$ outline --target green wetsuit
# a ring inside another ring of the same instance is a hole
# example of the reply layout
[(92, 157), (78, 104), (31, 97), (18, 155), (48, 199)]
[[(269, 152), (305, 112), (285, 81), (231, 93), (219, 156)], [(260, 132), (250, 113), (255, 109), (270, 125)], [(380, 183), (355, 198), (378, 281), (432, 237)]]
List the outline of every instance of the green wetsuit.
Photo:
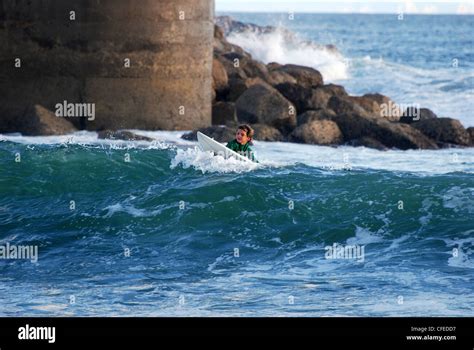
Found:
[(249, 142), (244, 145), (243, 145), (239, 143), (234, 139), (227, 144), (226, 147), (239, 154), (248, 158), (253, 161), (258, 163), (259, 162), (255, 159), (254, 152), (250, 146), (250, 142)]

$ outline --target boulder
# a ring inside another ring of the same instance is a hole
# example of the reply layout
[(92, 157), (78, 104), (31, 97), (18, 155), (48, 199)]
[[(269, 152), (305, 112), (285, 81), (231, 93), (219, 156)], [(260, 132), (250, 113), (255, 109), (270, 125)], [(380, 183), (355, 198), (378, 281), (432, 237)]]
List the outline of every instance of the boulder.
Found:
[(243, 93), (236, 102), (237, 115), (239, 121), (255, 124), (255, 123), (266, 124), (274, 127), (278, 129), (284, 134), (289, 133), (296, 125), (296, 118), (295, 107), (275, 89), (271, 87), (263, 85), (254, 85)]
[(222, 102), (222, 101), (214, 104), (212, 108), (212, 121), (213, 125), (223, 125), (231, 123), (237, 123), (237, 116), (236, 112), (235, 103), (229, 102)]
[(331, 119), (337, 123), (343, 135), (346, 142), (350, 142), (365, 137), (369, 137), (377, 141), (390, 148), (397, 148), (402, 150), (413, 149), (438, 149), (437, 144), (418, 130), (406, 124), (392, 123), (385, 119), (364, 114), (350, 113), (335, 115), (337, 116)]
[(121, 140), (130, 141), (154, 141), (154, 139), (148, 137), (135, 134), (129, 131), (125, 131), (121, 130), (120, 131), (106, 130), (101, 130), (103, 131), (98, 131), (98, 138), (101, 139)]
[(258, 77), (266, 81), (270, 80), (269, 79), (269, 73), (266, 65), (261, 62), (252, 59), (252, 58), (242, 54), (234, 52), (226, 53), (221, 55), (231, 63), (234, 69), (236, 65), (243, 70), (247, 77)]
[(376, 115), (384, 118), (390, 121), (399, 121), (402, 114), (397, 104), (387, 96), (377, 93), (372, 93), (357, 97), (353, 97), (357, 102), (372, 115)]
[(355, 101), (349, 97), (333, 96), (329, 100), (327, 105), (331, 109), (338, 115), (347, 114), (355, 114), (363, 116), (369, 115), (369, 113)]
[(317, 88), (320, 89), (332, 95), (332, 96), (345, 97), (349, 96), (344, 87), (340, 85), (332, 84), (328, 84), (324, 85)]
[(246, 73), (244, 71), (240, 66), (238, 67), (234, 66), (234, 63), (222, 56), (219, 55), (215, 58), (220, 61), (225, 69), (229, 80), (234, 79), (240, 79), (244, 80), (248, 78)]
[(229, 86), (227, 94), (225, 99), (230, 102), (235, 102), (246, 90), (252, 86), (257, 85), (263, 85), (268, 87), (272, 87), (260, 78), (256, 78), (248, 78), (243, 80), (241, 79), (231, 79), (229, 82)]
[(269, 72), (277, 69), (282, 67), (283, 65), (276, 62), (271, 62), (267, 64), (267, 69), (268, 67)]
[(227, 72), (224, 66), (218, 59), (214, 58), (213, 61), (212, 78), (213, 76), (213, 88), (216, 92), (218, 94), (222, 94), (228, 87), (228, 79)]
[(197, 132), (199, 131), (212, 138), (216, 140), (217, 142), (226, 143), (234, 139), (235, 139), (236, 130), (236, 126), (210, 126), (212, 127), (202, 128), (185, 134), (180, 138), (190, 141), (197, 141)]
[(298, 84), (286, 83), (276, 85), (276, 89), (286, 98), (295, 105), (297, 110), (298, 114), (303, 113), (308, 110), (313, 110), (322, 109), (326, 108), (328, 102), (332, 95), (322, 89), (318, 89), (306, 88)]
[(343, 140), (343, 136), (338, 126), (335, 122), (328, 120), (313, 120), (308, 123), (298, 126), (289, 136), (289, 141), (293, 142), (310, 144), (325, 145), (333, 145), (340, 144)]
[(373, 99), (367, 98), (363, 96), (350, 96), (349, 99), (353, 101), (364, 109), (371, 115), (381, 115), (381, 110), (379, 104), (375, 101)]
[(281, 141), (285, 141), (285, 139), (281, 132), (277, 129), (271, 126), (270, 126), (263, 124), (255, 124), (251, 126), (253, 128), (255, 132), (254, 139), (260, 141), (272, 141), (276, 142)]
[(464, 146), (468, 146), (471, 144), (471, 140), (469, 132), (464, 127), (459, 120), (448, 118), (438, 118), (434, 119), (434, 118), (421, 120), (412, 124), (413, 127), (420, 131), (425, 135), (434, 140), (441, 146), (448, 146), (445, 144), (451, 144)]
[(410, 107), (405, 110), (405, 111), (399, 120), (402, 123), (409, 124), (424, 120), (435, 119), (437, 118), (437, 115), (429, 109), (425, 108)]
[(308, 88), (318, 87), (323, 85), (323, 78), (320, 72), (312, 68), (295, 65), (287, 64), (273, 70), (284, 72), (294, 77), (299, 85)]
[(298, 82), (297, 81), (294, 77), (287, 73), (282, 71), (269, 71), (269, 83), (274, 86), (279, 85), (277, 84), (290, 83), (295, 84)]
[(223, 29), (217, 25), (214, 25), (214, 38), (218, 40), (225, 40), (225, 37)]
[(331, 119), (337, 115), (330, 109), (322, 109), (320, 110), (310, 110), (304, 113), (297, 116), (297, 124), (298, 126), (317, 120), (333, 120)]
[(18, 132), (26, 136), (37, 136), (60, 135), (68, 134), (77, 131), (73, 124), (69, 122), (67, 118), (57, 117), (54, 113), (40, 105), (29, 105), (20, 116), (3, 116), (0, 125), (0, 133), (13, 133)]
[(474, 146), (474, 127), (471, 127), (467, 128), (467, 131), (470, 137), (470, 145), (473, 146)]

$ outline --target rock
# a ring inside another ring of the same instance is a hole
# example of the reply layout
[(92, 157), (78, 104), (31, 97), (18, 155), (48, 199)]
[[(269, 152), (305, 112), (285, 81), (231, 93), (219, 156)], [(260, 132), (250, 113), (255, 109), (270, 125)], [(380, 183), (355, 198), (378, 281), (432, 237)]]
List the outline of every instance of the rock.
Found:
[(470, 145), (473, 146), (474, 146), (474, 127), (469, 127), (467, 130), (467, 131), (470, 136)]
[(327, 92), (321, 89), (306, 88), (300, 85), (296, 84), (288, 83), (279, 84), (275, 87), (282, 95), (295, 105), (297, 110), (298, 114), (303, 113), (308, 110), (313, 110), (326, 108), (328, 101), (331, 97), (330, 93)]
[(199, 131), (212, 138), (216, 140), (217, 142), (226, 143), (236, 138), (235, 137), (237, 127), (225, 126), (210, 126), (212, 127), (202, 128), (183, 135), (181, 138), (190, 141), (197, 141), (197, 132)]
[(313, 120), (308, 123), (298, 126), (289, 136), (289, 140), (293, 142), (322, 145), (333, 145), (340, 144), (343, 140), (343, 136), (338, 126), (335, 122), (328, 120)]
[(323, 78), (320, 72), (312, 68), (295, 65), (288, 64), (275, 69), (275, 71), (281, 71), (286, 73), (294, 77), (299, 85), (307, 88), (318, 87), (323, 85)]
[(296, 125), (296, 118), (295, 107), (274, 88), (262, 85), (254, 85), (243, 93), (236, 102), (237, 115), (239, 121), (247, 122), (253, 124), (258, 123), (270, 125), (278, 129), (284, 134), (289, 133)]
[(244, 60), (243, 70), (247, 75), (249, 77), (255, 78), (257, 77), (262, 79), (265, 81), (269, 83), (270, 79), (269, 73), (265, 65), (261, 62), (253, 60), (247, 59), (248, 60)]
[(218, 59), (214, 58), (213, 61), (212, 78), (213, 76), (213, 88), (216, 92), (218, 94), (222, 94), (228, 87), (228, 80), (227, 71), (226, 71), (224, 66)]
[(266, 65), (261, 62), (254, 60), (251, 58), (239, 53), (231, 52), (233, 53), (228, 53), (221, 55), (225, 58), (234, 66), (237, 65), (244, 71), (247, 77), (258, 77), (266, 81), (270, 80), (269, 79), (269, 73)]
[(237, 123), (237, 116), (236, 112), (235, 103), (229, 102), (218, 102), (213, 105), (212, 112), (212, 121), (213, 125), (224, 125), (230, 123)]
[(333, 84), (328, 84), (318, 87), (318, 88), (334, 96), (343, 97), (347, 97), (349, 96), (344, 87), (339, 85)]
[(98, 132), (98, 138), (101, 139), (121, 140), (130, 141), (155, 141), (153, 140), (155, 139), (144, 136), (138, 135), (128, 131), (123, 131), (103, 130)]
[(234, 79), (230, 80), (229, 85), (229, 89), (225, 99), (231, 102), (235, 102), (246, 90), (252, 86), (257, 85), (263, 85), (270, 88), (272, 87), (259, 77), (255, 78), (248, 78), (244, 80), (240, 79)]
[(282, 67), (283, 65), (276, 62), (271, 62), (267, 64), (267, 69), (268, 67), (269, 72), (277, 69)]
[(459, 120), (448, 118), (438, 118), (432, 119), (424, 119), (412, 124), (413, 127), (420, 131), (425, 135), (434, 140), (441, 146), (446, 146), (446, 144), (451, 144), (464, 146), (468, 146), (471, 144), (471, 140), (469, 132), (464, 127)]
[(225, 40), (225, 37), (223, 29), (217, 25), (214, 25), (214, 38), (218, 40)]
[(381, 110), (379, 104), (375, 101), (373, 99), (367, 98), (363, 96), (350, 96), (349, 99), (353, 101), (357, 104), (363, 108), (370, 114), (375, 116), (377, 115), (381, 115)]
[(363, 108), (354, 100), (347, 97), (332, 96), (329, 100), (327, 105), (331, 109), (338, 115), (344, 114), (348, 114), (352, 113), (364, 116), (368, 115), (368, 112)]
[(326, 109), (324, 110), (310, 110), (304, 113), (297, 116), (297, 124), (298, 126), (317, 120), (333, 120), (331, 119), (337, 115), (330, 109)]
[(296, 84), (297, 82), (295, 78), (289, 74), (282, 71), (269, 71), (269, 83), (274, 86), (278, 85), (279, 84), (287, 83)]
[(217, 94), (215, 90), (213, 88), (211, 94), (211, 99), (212, 103), (215, 103), (217, 98)]
[(67, 118), (57, 117), (54, 113), (40, 105), (31, 105), (26, 108), (22, 114), (18, 116), (3, 116), (0, 125), (0, 133), (13, 133), (18, 132), (26, 136), (37, 136), (60, 135), (68, 134), (77, 131), (73, 124), (69, 122)]
[(365, 137), (369, 137), (377, 141), (390, 148), (397, 148), (402, 150), (413, 149), (438, 149), (437, 144), (418, 130), (406, 124), (392, 123), (385, 119), (374, 116), (369, 116), (365, 114), (349, 113), (344, 114), (339, 114), (332, 118), (338, 125), (344, 137), (344, 141), (349, 142)]
[(228, 77), (229, 81), (232, 79), (239, 79), (244, 80), (248, 78), (247, 74), (244, 71), (241, 67), (235, 67), (233, 62), (222, 56), (217, 56), (216, 59), (220, 61), (225, 69)]
[(271, 126), (270, 126), (263, 124), (255, 124), (251, 126), (253, 128), (255, 132), (254, 139), (260, 141), (271, 141), (276, 142), (285, 141), (284, 137), (279, 130)]
[(436, 114), (430, 110), (426, 108), (423, 108), (419, 109), (415, 107), (410, 107), (406, 109), (402, 116), (399, 120), (402, 123), (409, 124), (420, 121), (424, 120), (435, 119), (437, 118)]
[[(216, 25), (220, 27), (226, 36), (232, 33), (247, 33), (262, 34), (275, 32), (278, 28), (271, 26), (261, 26), (251, 23), (246, 23), (238, 21), (229, 16), (218, 16), (215, 20)], [(283, 30), (286, 32), (290, 33), (289, 31)]]
[(392, 100), (388, 97), (378, 93), (373, 93), (371, 94), (366, 94), (362, 96), (365, 99), (374, 101), (380, 109), (379, 115), (384, 118), (390, 121), (399, 121), (402, 114), (397, 104)]

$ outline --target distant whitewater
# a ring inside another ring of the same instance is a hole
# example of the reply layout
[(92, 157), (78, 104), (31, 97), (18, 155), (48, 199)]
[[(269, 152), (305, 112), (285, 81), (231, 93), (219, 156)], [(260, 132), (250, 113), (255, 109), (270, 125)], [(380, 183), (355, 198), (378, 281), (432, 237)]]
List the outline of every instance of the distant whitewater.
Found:
[[(461, 120), (466, 127), (474, 126), (474, 36), (474, 16), (405, 16), (404, 21), (399, 21), (396, 15), (361, 15), (295, 14), (295, 20), (289, 20), (286, 14), (225, 13), (237, 20), (262, 26), (276, 26), (278, 30), (264, 33), (248, 32), (229, 33), (228, 41), (242, 47), (263, 62), (293, 63), (312, 67), (320, 71), (326, 81), (341, 84), (353, 95), (378, 92), (390, 97), (400, 104), (407, 105), (419, 105), (432, 109), (439, 117), (451, 117)], [(288, 40), (287, 30), (294, 32), (295, 36)], [(327, 49), (324, 45), (334, 45), (337, 51)]]

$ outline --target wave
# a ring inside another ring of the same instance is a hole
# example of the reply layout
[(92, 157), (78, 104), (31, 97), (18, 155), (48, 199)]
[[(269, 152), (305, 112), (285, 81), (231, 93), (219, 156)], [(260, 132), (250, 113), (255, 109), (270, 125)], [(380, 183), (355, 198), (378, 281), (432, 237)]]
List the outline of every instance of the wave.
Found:
[(440, 175), (454, 173), (469, 175), (474, 173), (474, 148), (433, 150), (410, 150), (406, 151), (394, 150), (382, 151), (361, 147), (356, 148), (347, 146), (333, 147), (288, 143), (255, 141), (256, 156), (261, 164), (243, 163), (232, 160), (225, 160), (221, 157), (215, 157), (196, 148), (197, 142), (182, 140), (181, 136), (187, 131), (148, 131), (132, 130), (136, 134), (154, 138), (155, 142), (135, 141), (105, 140), (98, 139), (97, 132), (78, 132), (70, 135), (39, 137), (27, 137), (19, 135), (0, 135), (0, 147), (4, 141), (2, 149), (9, 150), (17, 149), (16, 145), (20, 145), (28, 150), (33, 150), (37, 147), (56, 147), (65, 148), (77, 146), (93, 149), (110, 150), (141, 150), (147, 152), (147, 158), (153, 158), (154, 151), (165, 150), (170, 152), (171, 159), (168, 165), (173, 170), (180, 169), (193, 169), (202, 173), (239, 173), (263, 169), (270, 169), (290, 167), (301, 165), (317, 168), (320, 172), (333, 175), (351, 171), (363, 171), (380, 170), (397, 173), (410, 173), (425, 176)]
[(312, 67), (320, 71), (326, 81), (330, 82), (349, 78), (349, 76), (346, 59), (338, 52), (322, 46), (318, 46), (313, 43), (305, 41), (296, 35), (291, 36), (291, 41), (283, 30), (277, 28), (275, 31), (264, 33), (248, 32), (232, 33), (227, 37), (228, 41), (242, 47), (251, 54), (256, 59), (265, 63), (276, 62), (283, 64), (296, 64), (304, 66)]

